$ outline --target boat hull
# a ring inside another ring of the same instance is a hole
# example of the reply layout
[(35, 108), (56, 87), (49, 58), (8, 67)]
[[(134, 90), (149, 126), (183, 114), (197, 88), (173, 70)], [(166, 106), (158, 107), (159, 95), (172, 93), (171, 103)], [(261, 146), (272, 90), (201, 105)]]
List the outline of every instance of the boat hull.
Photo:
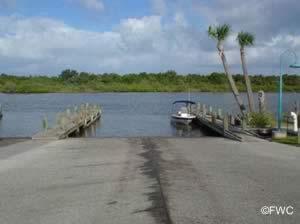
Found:
[(185, 117), (181, 117), (176, 115), (172, 115), (172, 118), (171, 118), (173, 122), (179, 123), (182, 124), (188, 124), (192, 123), (195, 118), (196, 118), (195, 116)]

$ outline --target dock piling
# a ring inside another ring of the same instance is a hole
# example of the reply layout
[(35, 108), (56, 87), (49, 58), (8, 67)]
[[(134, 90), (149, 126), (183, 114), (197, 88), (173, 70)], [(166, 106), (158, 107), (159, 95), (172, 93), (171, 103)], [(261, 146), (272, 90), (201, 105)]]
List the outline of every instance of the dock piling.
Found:
[(215, 112), (212, 112), (211, 117), (212, 123), (215, 124), (216, 124), (217, 117)]
[(229, 120), (227, 112), (224, 116), (223, 121), (223, 128), (224, 132), (229, 130)]
[(45, 132), (48, 128), (48, 119), (46, 115), (44, 115), (42, 121), (43, 129)]
[(244, 116), (242, 118), (242, 130), (246, 130), (247, 128), (247, 118), (248, 117)]
[(213, 107), (211, 106), (209, 106), (209, 114), (212, 115), (213, 111)]
[(201, 112), (201, 103), (197, 103), (197, 109), (196, 113), (198, 116)]
[(206, 116), (207, 112), (206, 105), (204, 103), (202, 108), (203, 116)]
[(222, 120), (222, 109), (219, 108), (218, 110), (217, 117), (218, 119)]
[(231, 114), (230, 116), (229, 114), (230, 124), (231, 125), (235, 125), (235, 117)]

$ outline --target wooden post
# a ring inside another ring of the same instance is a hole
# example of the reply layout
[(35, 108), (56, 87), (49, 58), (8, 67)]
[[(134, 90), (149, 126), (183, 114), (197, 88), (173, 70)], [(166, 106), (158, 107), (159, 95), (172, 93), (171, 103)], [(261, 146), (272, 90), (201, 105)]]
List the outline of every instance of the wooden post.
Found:
[(201, 112), (201, 103), (198, 103), (197, 106), (197, 112), (196, 112), (198, 116)]
[(222, 109), (219, 108), (218, 111), (217, 119), (218, 117), (218, 119), (222, 119)]
[(299, 105), (299, 101), (295, 101), (294, 104), (295, 107), (294, 110), (297, 115), (299, 114), (299, 108), (300, 110)]
[(100, 105), (97, 106), (98, 112), (100, 115), (102, 113)]
[(71, 110), (69, 109), (66, 110), (66, 115), (67, 123), (71, 123), (72, 121), (71, 114)]
[(77, 113), (78, 111), (78, 106), (75, 106), (74, 109), (74, 113)]
[(211, 119), (213, 124), (217, 123), (216, 122), (216, 116), (215, 112), (212, 112)]
[(246, 115), (242, 117), (242, 130), (246, 130), (247, 128), (247, 119)]
[(206, 116), (207, 113), (206, 106), (207, 105), (203, 104), (203, 108), (202, 113), (203, 111), (203, 116)]
[(43, 128), (45, 132), (48, 128), (48, 119), (46, 115), (44, 115), (42, 123), (43, 123)]
[(66, 119), (65, 115), (63, 115), (61, 119), (61, 126), (62, 130), (66, 131), (67, 130)]
[(258, 92), (259, 107), (259, 111), (260, 113), (264, 113), (266, 110), (265, 94), (264, 91), (263, 92), (262, 90)]
[(209, 114), (212, 115), (213, 111), (213, 110), (212, 106), (209, 106)]
[(94, 105), (94, 114), (98, 114), (98, 110), (97, 105)]
[(71, 112), (70, 109), (67, 109), (66, 112), (67, 117), (70, 117), (71, 116)]
[(229, 130), (229, 120), (227, 112), (224, 116), (223, 121), (223, 130), (224, 132)]
[(229, 116), (230, 120), (230, 125), (235, 125), (235, 117), (232, 115)]

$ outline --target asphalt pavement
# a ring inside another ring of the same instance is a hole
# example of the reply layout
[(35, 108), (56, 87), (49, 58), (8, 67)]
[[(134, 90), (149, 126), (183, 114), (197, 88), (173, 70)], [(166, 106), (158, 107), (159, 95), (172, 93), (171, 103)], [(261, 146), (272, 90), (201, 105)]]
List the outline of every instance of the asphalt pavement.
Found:
[[(190, 223), (226, 223), (230, 224), (255, 223), (300, 223), (300, 148), (262, 141), (241, 143), (215, 137), (202, 137), (200, 138), (129, 138), (73, 139), (45, 142), (31, 140), (0, 147), (0, 224), (82, 224), (111, 223), (115, 224)], [(285, 207), (287, 214), (276, 214), (279, 206)]]

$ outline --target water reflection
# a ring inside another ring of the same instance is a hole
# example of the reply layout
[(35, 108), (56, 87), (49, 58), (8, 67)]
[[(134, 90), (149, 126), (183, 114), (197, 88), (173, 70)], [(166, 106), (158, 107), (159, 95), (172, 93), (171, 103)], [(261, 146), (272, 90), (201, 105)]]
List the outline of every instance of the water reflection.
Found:
[[(189, 124), (187, 124), (175, 122), (172, 120), (170, 122), (171, 133), (172, 132), (171, 136), (182, 137), (200, 137), (204, 135), (203, 132), (200, 127), (193, 123)], [(84, 130), (82, 130), (77, 135), (71, 136), (74, 137), (82, 137), (93, 138), (101, 136), (101, 120), (99, 120), (88, 128)], [(143, 136), (143, 133), (141, 133), (141, 136)], [(132, 136), (130, 137), (134, 137), (136, 136)]]
[(173, 136), (182, 137), (196, 137), (203, 136), (203, 132), (201, 130), (199, 126), (198, 126), (194, 123), (189, 123), (191, 124), (177, 122), (173, 120), (171, 120), (171, 125), (173, 128)]

